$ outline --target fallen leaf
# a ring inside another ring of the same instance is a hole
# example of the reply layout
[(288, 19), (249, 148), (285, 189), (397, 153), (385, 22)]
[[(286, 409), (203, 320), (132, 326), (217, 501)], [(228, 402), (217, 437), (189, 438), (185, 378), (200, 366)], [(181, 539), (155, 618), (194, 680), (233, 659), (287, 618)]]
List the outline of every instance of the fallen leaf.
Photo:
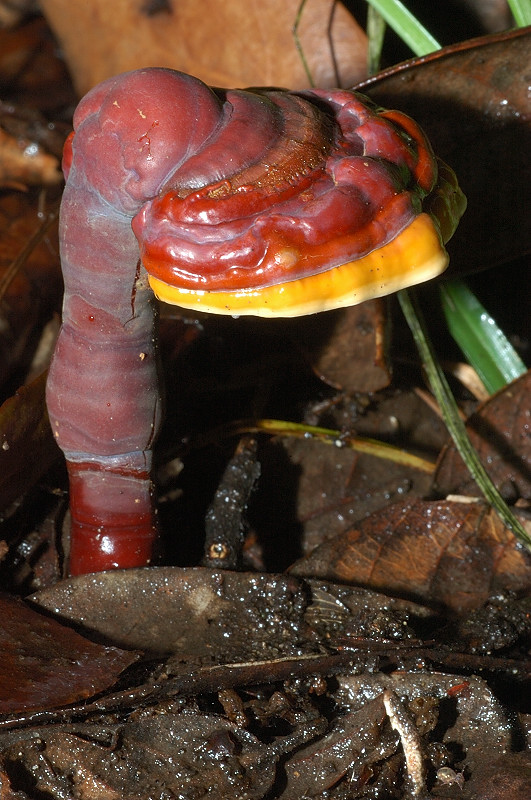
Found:
[[(142, 67), (163, 66), (191, 73), (213, 86), (284, 86), (301, 88), (309, 84), (292, 32), (301, 5), (300, 0), (275, 0), (265, 3), (254, 0), (205, 1), (199, 4), (193, 0), (148, 0), (134, 4), (126, 0), (110, 3), (105, 0), (88, 0), (81, 4), (63, 0), (41, 0), (41, 9), (61, 43), (78, 91), (82, 95), (100, 81), (121, 72)], [(301, 10), (299, 33), (300, 41), (316, 86), (351, 85), (366, 76), (366, 35), (343, 5), (335, 0), (311, 0)]]
[[(491, 397), (467, 420), (467, 430), (472, 443), (495, 484), (511, 503), (522, 497), (531, 501), (531, 371), (522, 376)], [(457, 452), (453, 443), (449, 443), (441, 453), (434, 477), (433, 491), (439, 495), (456, 494), (476, 496), (483, 496)]]
[(387, 752), (382, 753), (382, 729), (386, 720), (386, 715), (381, 697), (363, 705), (359, 710), (344, 713), (330, 732), (320, 738), (315, 742), (299, 750), (287, 760), (285, 767), (286, 777), (286, 787), (282, 794), (282, 800), (296, 800), (307, 798), (327, 796), (328, 792), (348, 774), (350, 779), (356, 786), (363, 785), (363, 775), (372, 776), (371, 766), (392, 754), (396, 749), (395, 743), (390, 743)]
[(73, 630), (62, 625), (57, 621), (37, 612), (21, 601), (3, 594), (0, 598), (0, 648), (2, 655), (0, 662), (0, 713), (9, 714), (47, 709), (79, 701), (111, 686), (122, 671), (136, 660), (136, 654), (96, 644), (84, 638)]
[(451, 260), (448, 275), (481, 270), (521, 256), (531, 250), (529, 155), (531, 148), (531, 109), (528, 92), (530, 33), (529, 27), (464, 42), (443, 49), (427, 56), (406, 62), (383, 72), (356, 88), (383, 106), (402, 110), (411, 115), (425, 130), (436, 153), (454, 169), (468, 201), (468, 207), (448, 248)]
[[(57, 166), (59, 167), (65, 140), (71, 130), (71, 124), (65, 120), (51, 122), (49, 118), (32, 106), (0, 99), (0, 125), (3, 130), (16, 140), (24, 140), (37, 145), (44, 151), (53, 155), (57, 158)], [(59, 169), (59, 172), (62, 181), (62, 173)]]
[[(262, 444), (259, 455), (262, 474), (249, 508), (249, 520), (268, 550), (268, 560), (284, 570), (302, 554), (308, 554), (325, 540), (350, 529), (355, 522), (396, 500), (412, 495), (425, 495), (430, 486), (432, 476), (417, 470), (344, 447), (340, 432), (335, 445), (312, 439), (277, 437)], [(337, 399), (329, 404), (317, 403), (315, 411), (308, 408), (306, 422), (335, 429), (348, 435), (356, 435), (388, 441), (398, 446), (407, 443), (408, 450), (417, 447), (428, 457), (433, 446), (433, 461), (447, 435), (431, 410), (411, 392), (368, 399), (369, 407), (350, 398)]]
[(387, 336), (388, 330), (385, 301), (376, 299), (349, 308), (321, 315), (317, 324), (315, 317), (302, 318), (288, 328), (295, 343), (299, 345), (318, 377), (332, 386), (346, 392), (375, 392), (389, 385), (391, 378), (390, 366), (387, 361)]
[[(441, 718), (438, 727), (442, 741), (464, 753), (466, 766), (471, 769), (489, 753), (491, 758), (504, 754), (511, 746), (511, 725), (508, 721), (505, 709), (485, 680), (475, 675), (413, 672), (398, 670), (390, 674), (380, 673), (373, 675), (345, 675), (338, 678), (338, 687), (334, 694), (336, 701), (342, 706), (349, 706), (353, 712), (380, 696), (387, 688), (403, 699), (408, 699), (410, 704), (421, 698), (436, 698), (441, 701), (439, 712)], [(429, 715), (425, 723), (430, 723)], [(473, 800), (480, 800), (479, 795)], [(422, 713), (420, 705), (420, 718)]]
[(282, 575), (226, 572), (199, 568), (183, 569), (168, 567), (152, 567), (90, 574), (63, 581), (32, 596), (32, 601), (122, 647), (148, 650), (155, 653), (173, 653), (205, 659), (216, 663), (226, 660), (246, 661), (255, 658), (269, 658), (297, 653), (305, 634), (304, 612), (307, 604), (306, 592), (299, 581)]
[(512, 533), (503, 526), (495, 512), (479, 502), (423, 501), (418, 500), (405, 504), (395, 504), (372, 515), (348, 531), (323, 544), (306, 558), (298, 561), (289, 572), (298, 577), (315, 577), (364, 586), (390, 594), (411, 598), (423, 603), (461, 613), (481, 606), (492, 593), (508, 590), (519, 592), (529, 590), (531, 583), (531, 555), (519, 547)]
[[(14, 29), (9, 30), (0, 28), (0, 76), (1, 98), (3, 102), (14, 100), (19, 108), (27, 108), (28, 105), (45, 113), (53, 119), (56, 114), (75, 101), (74, 94), (64, 60), (51, 31), (45, 20), (39, 15), (35, 15)], [(29, 0), (15, 0), (21, 3), (29, 4)], [(12, 10), (14, 4), (8, 4)]]
[(484, 800), (514, 800), (518, 798), (524, 798), (531, 797), (531, 761), (529, 752), (509, 752), (493, 760), (485, 758), (472, 777), (467, 787), (469, 793), (467, 796)]
[(277, 753), (251, 734), (217, 715), (160, 713), (155, 716), (122, 726), (119, 737), (113, 745), (87, 740), (84, 736), (52, 731), (44, 732), (39, 749), (32, 741), (19, 743), (5, 751), (4, 760), (19, 775), (32, 775), (34, 788), (39, 796), (58, 798), (67, 796), (62, 791), (67, 784), (69, 795), (88, 800), (109, 800), (178, 797), (202, 798), (260, 800), (271, 788), (276, 772)]

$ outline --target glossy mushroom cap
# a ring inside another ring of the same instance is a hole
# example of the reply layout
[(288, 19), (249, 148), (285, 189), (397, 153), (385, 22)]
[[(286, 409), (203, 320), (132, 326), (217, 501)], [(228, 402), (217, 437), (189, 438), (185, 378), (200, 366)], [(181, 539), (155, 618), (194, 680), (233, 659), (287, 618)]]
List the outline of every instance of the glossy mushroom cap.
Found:
[(352, 91), (309, 91), (298, 93), (277, 90), (213, 91), (197, 81), (196, 103), (205, 102), (208, 109), (207, 122), (203, 116), (200, 134), (193, 127), (187, 152), (162, 182), (155, 197), (144, 204), (131, 223), (152, 288), (161, 300), (188, 308), (231, 315), (296, 316), (352, 305), (429, 279), (443, 272), (449, 260), (444, 245), (453, 233), (466, 204), (451, 170), (437, 161), (424, 134), (412, 120), (401, 113), (378, 110)]

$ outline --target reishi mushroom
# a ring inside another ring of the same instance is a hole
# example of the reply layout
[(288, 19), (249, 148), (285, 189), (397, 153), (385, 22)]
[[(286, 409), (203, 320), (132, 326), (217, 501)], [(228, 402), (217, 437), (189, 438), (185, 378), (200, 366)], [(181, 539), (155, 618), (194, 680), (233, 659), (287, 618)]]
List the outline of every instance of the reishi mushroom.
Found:
[(419, 126), (400, 112), (376, 109), (353, 91), (213, 90), (191, 76), (165, 69), (151, 68), (122, 74), (97, 86), (80, 102), (74, 117), (74, 130), (65, 146), (63, 165), (66, 178), (60, 221), (61, 259), (65, 285), (63, 324), (48, 377), (47, 402), (53, 432), (66, 457), (70, 482), (71, 529), (69, 574), (145, 565), (150, 561), (157, 528), (150, 475), (153, 444), (162, 418), (157, 362), (155, 295), (164, 301), (199, 310), (232, 315), (294, 316), (347, 306), (432, 278), (444, 270), (449, 260), (443, 244), (452, 234), (466, 203), (451, 170), (437, 161)]

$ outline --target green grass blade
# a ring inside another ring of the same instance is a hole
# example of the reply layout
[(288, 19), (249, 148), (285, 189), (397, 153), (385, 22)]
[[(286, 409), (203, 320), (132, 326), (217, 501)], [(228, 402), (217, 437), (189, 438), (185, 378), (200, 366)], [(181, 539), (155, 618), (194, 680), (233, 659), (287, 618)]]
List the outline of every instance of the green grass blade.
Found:
[(405, 6), (398, 0), (367, 0), (410, 48), (416, 56), (422, 56), (439, 49), (441, 45), (437, 41)]
[(249, 422), (239, 423), (236, 428), (237, 433), (266, 433), (276, 436), (287, 436), (297, 438), (313, 438), (341, 448), (345, 447), (361, 453), (400, 464), (411, 469), (416, 469), (431, 475), (435, 468), (434, 464), (393, 445), (377, 440), (364, 437), (352, 436), (347, 435), (340, 431), (307, 424), (275, 419), (260, 419)]
[(376, 74), (380, 68), (385, 31), (387, 26), (385, 21), (379, 12), (373, 6), (369, 4), (367, 19), (368, 57), (368, 72), (369, 76)]
[(516, 23), (518, 27), (523, 27), (531, 25), (531, 0), (507, 0)]
[(495, 510), (502, 521), (527, 548), (531, 549), (531, 538), (502, 498), (484, 467), (471, 443), (463, 421), (459, 414), (457, 404), (435, 355), (422, 315), (417, 304), (407, 290), (398, 291), (398, 297), (402, 310), (410, 328), (426, 372), (431, 389), (438, 403), (448, 430), (459, 453), (487, 501)]
[(456, 280), (440, 284), (440, 293), (443, 310), (450, 333), (459, 346), (469, 364), (475, 369), (488, 392), (493, 393), (521, 375), (526, 371), (526, 367), (504, 334), (473, 293), (462, 281)]

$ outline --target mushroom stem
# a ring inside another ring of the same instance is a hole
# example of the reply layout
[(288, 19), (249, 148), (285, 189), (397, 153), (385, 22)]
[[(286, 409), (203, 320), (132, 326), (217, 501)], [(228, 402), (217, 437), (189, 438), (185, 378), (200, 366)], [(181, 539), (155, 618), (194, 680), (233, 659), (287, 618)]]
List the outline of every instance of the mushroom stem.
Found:
[(149, 565), (157, 533), (151, 478), (152, 446), (161, 421), (161, 392), (157, 369), (155, 298), (140, 260), (138, 243), (131, 227), (132, 219), (146, 201), (156, 196), (168, 173), (209, 134), (218, 117), (220, 102), (209, 88), (193, 77), (168, 70), (154, 69), (127, 73), (103, 82), (82, 99), (74, 115), (74, 131), (65, 144), (63, 162), (66, 184), (61, 206), (60, 231), (61, 262), (64, 280), (63, 323), (48, 377), (47, 400), (50, 421), (57, 442), (65, 454), (70, 481), (71, 528), (68, 571), (72, 574)]
[(157, 375), (154, 298), (143, 269), (139, 266), (138, 245), (132, 232), (130, 218), (113, 210), (87, 183), (83, 174), (78, 170), (71, 172), (62, 203), (60, 229), (62, 266), (65, 286), (63, 324), (48, 380), (47, 399), (50, 418), (55, 437), (66, 456), (70, 480), (71, 524), (69, 570), (72, 575), (113, 568), (139, 566), (149, 563), (156, 530), (150, 477), (151, 449), (160, 422), (160, 400)]

